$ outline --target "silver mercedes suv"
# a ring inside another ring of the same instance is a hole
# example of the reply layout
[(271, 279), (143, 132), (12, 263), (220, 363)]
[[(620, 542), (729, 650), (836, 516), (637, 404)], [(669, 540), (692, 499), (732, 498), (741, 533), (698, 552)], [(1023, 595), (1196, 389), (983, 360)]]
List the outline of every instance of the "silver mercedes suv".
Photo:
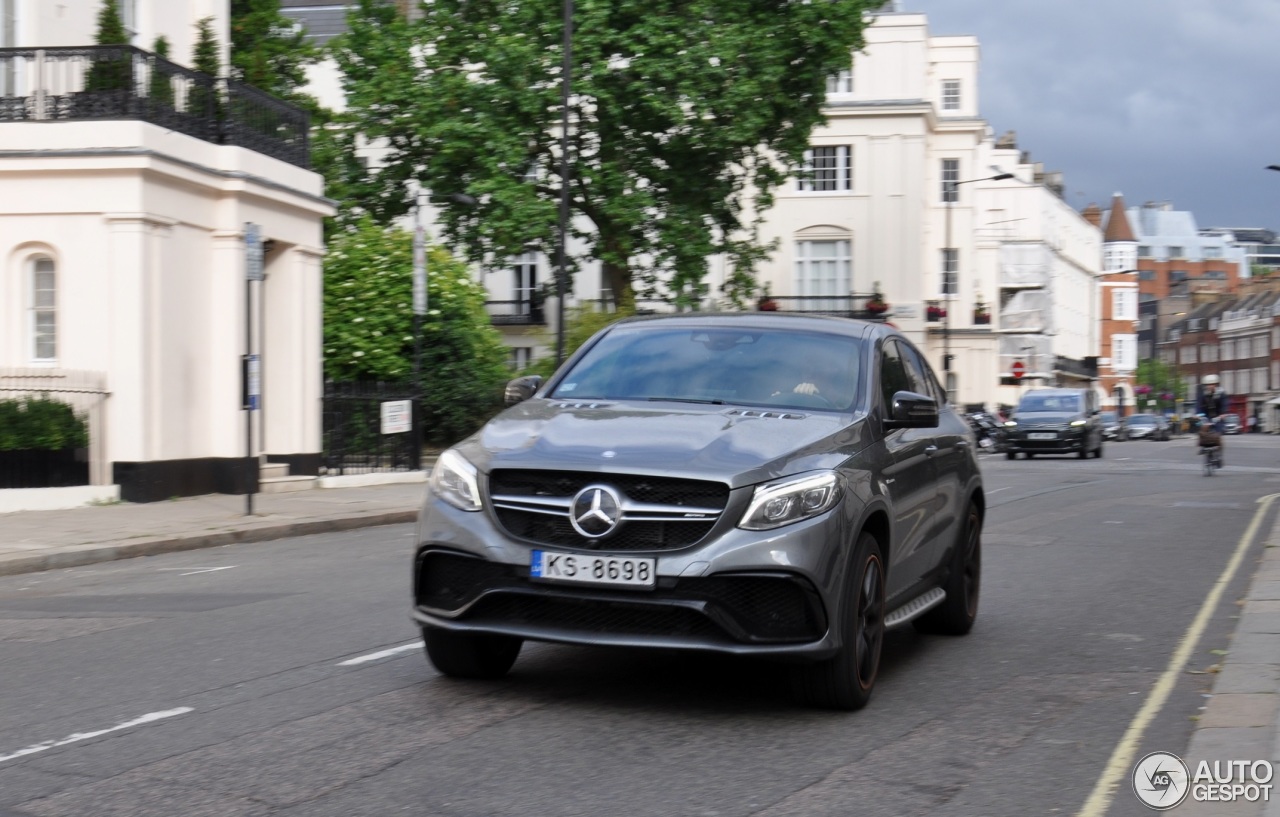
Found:
[(525, 377), (508, 386), (510, 408), (438, 458), (417, 525), (413, 611), (432, 663), (447, 676), (499, 678), (513, 666), (524, 640), (647, 648), (679, 648), (775, 658), (793, 664), (794, 690), (808, 704), (852, 710), (867, 704), (876, 680), (885, 628), (909, 623), (924, 631), (959, 635), (971, 630), (978, 608), (984, 499), (971, 429), (952, 407), (922, 354), (901, 334), (884, 324), (795, 314), (701, 314), (623, 320), (599, 332), (545, 383)]

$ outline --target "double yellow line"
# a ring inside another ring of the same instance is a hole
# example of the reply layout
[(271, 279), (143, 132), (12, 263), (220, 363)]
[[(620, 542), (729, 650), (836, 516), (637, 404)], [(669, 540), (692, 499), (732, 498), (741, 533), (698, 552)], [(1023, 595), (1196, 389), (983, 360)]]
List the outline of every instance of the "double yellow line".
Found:
[(1257, 500), (1260, 506), (1240, 540), (1230, 560), (1218, 578), (1183, 637), (1165, 669), (1113, 752), (1107, 765), (1077, 817), (1102, 817), (1109, 807), (1119, 784), (1129, 773), (1145, 730), (1166, 702), (1204, 632), (1227, 587), (1237, 572), (1271, 504), (1280, 494), (1271, 494)]

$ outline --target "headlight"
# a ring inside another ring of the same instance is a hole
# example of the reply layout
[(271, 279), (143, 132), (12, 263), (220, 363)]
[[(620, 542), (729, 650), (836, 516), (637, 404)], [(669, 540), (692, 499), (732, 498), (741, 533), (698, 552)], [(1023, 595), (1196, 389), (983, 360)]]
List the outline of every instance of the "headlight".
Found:
[(1087, 421), (1083, 419), (1078, 419), (1070, 422), (1070, 426), (1075, 427), (1080, 427), (1086, 425)]
[(776, 528), (816, 516), (829, 510), (836, 505), (840, 497), (838, 478), (836, 472), (826, 471), (757, 486), (750, 505), (739, 524), (741, 528), (749, 530), (766, 530)]
[(1005, 421), (1004, 425), (1011, 428), (1017, 426), (1017, 422), (1013, 420)]
[(464, 511), (480, 511), (481, 505), (475, 467), (454, 450), (450, 449), (440, 455), (433, 469), (429, 484), (431, 491), (442, 500)]

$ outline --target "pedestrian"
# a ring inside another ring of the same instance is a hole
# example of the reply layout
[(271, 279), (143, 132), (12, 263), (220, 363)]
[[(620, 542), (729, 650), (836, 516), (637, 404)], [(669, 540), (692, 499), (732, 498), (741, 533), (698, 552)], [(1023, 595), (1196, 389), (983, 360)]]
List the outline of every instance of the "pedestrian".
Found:
[(1247, 420), (1248, 433), (1258, 433), (1258, 418), (1256, 414), (1250, 415)]

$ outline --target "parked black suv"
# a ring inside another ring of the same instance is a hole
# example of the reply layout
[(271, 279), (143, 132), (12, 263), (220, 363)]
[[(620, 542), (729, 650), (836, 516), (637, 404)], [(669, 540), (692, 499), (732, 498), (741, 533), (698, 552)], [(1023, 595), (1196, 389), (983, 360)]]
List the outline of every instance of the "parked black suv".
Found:
[(1075, 454), (1082, 459), (1090, 456), (1101, 457), (1103, 452), (1103, 428), (1094, 392), (1089, 389), (1046, 388), (1030, 390), (1024, 394), (1010, 419), (1006, 423), (1006, 457), (1013, 460), (1019, 452), (1030, 458), (1038, 454)]
[(546, 384), (524, 378), (512, 382), (507, 398), (518, 402), (459, 445), (443, 453), (433, 471), (417, 530), (413, 618), (421, 625), (429, 659), (445, 675), (486, 678), (502, 676), (512, 666), (525, 639), (577, 644), (688, 649), (774, 658), (795, 664), (795, 691), (808, 704), (849, 709), (865, 706), (875, 684), (885, 628), (910, 622), (923, 631), (963, 635), (972, 627), (978, 608), (984, 499), (971, 428), (951, 406), (923, 356), (903, 335), (883, 324), (795, 314), (703, 314), (622, 320), (596, 334)]

